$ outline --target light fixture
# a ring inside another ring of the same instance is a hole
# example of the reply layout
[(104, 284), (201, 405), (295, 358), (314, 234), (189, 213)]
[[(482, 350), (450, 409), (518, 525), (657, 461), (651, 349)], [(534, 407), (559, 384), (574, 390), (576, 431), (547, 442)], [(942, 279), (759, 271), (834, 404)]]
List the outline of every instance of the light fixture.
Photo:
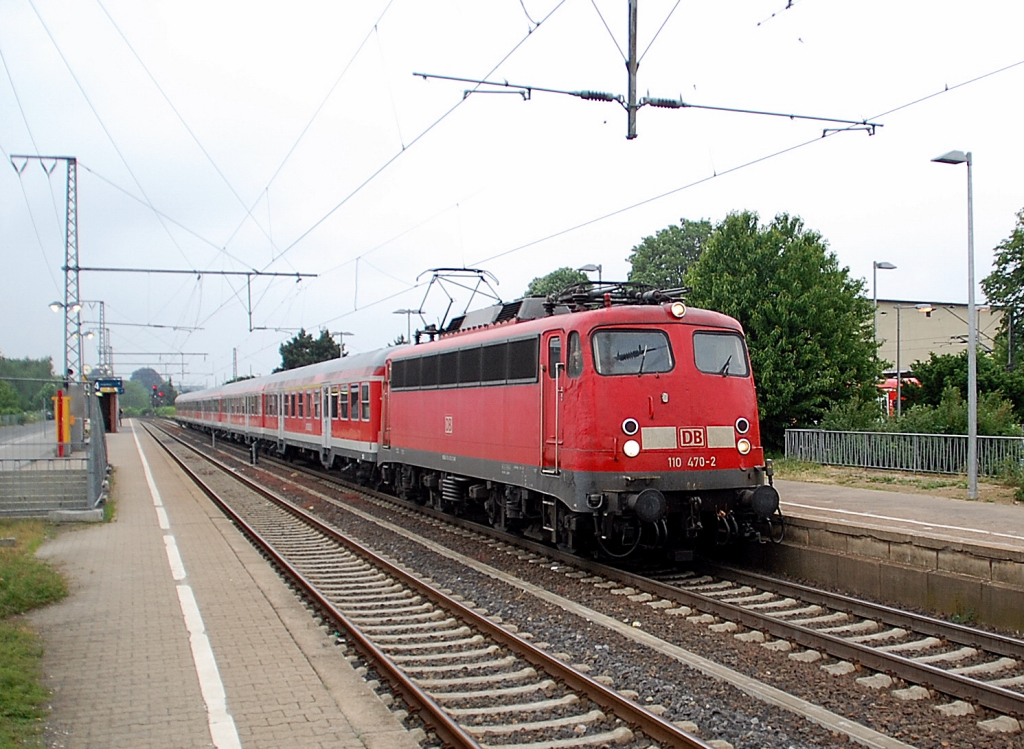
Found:
[(598, 283), (601, 284), (602, 280), (602, 264), (588, 264), (578, 268), (577, 270), (585, 273), (596, 272), (598, 273), (599, 279)]
[(967, 459), (968, 483), (968, 497), (973, 500), (978, 498), (977, 408), (977, 323), (975, 299), (974, 239), (973, 216), (972, 153), (953, 150), (931, 160), (936, 163), (953, 164), (966, 163), (967, 170), (968, 278), (968, 453)]
[(873, 305), (874, 313), (873, 317), (874, 323), (874, 338), (877, 347), (877, 269), (888, 270), (897, 269), (893, 263), (885, 261), (873, 261)]

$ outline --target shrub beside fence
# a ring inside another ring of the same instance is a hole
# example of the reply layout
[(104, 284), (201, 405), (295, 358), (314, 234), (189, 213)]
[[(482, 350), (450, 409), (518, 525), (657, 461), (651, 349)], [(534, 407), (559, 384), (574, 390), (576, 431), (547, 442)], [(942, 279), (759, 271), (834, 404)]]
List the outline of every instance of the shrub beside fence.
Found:
[[(968, 440), (966, 435), (833, 431), (802, 429), (787, 429), (785, 435), (785, 457), (830, 465), (897, 470), (927, 473), (957, 474), (966, 473)], [(1024, 437), (1007, 437), (978, 436), (978, 475), (995, 476), (1024, 468)]]

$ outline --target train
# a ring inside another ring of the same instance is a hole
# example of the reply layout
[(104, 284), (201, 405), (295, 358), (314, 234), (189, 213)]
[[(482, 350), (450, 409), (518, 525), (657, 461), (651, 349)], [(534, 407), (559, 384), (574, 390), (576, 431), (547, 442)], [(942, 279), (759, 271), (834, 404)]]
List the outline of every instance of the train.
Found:
[(659, 290), (639, 283), (586, 282), (548, 296), (497, 303), (416, 332), (415, 341), (177, 396), (176, 421), (287, 459), (302, 458), (403, 499), (483, 522), (581, 555), (617, 559), (645, 554), (686, 562), (703, 546), (719, 546), (743, 540), (779, 541), (785, 529), (770, 464), (761, 445), (755, 386), (743, 330), (736, 320), (721, 313), (686, 306), (682, 289)]

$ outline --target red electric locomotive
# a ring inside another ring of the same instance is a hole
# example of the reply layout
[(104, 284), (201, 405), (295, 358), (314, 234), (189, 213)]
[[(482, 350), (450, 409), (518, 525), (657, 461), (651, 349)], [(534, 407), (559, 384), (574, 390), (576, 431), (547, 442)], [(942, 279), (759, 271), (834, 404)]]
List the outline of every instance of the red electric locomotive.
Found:
[[(325, 465), (350, 469), (402, 497), (454, 513), (485, 517), (491, 524), (582, 553), (622, 558), (641, 550), (659, 550), (678, 560), (687, 559), (700, 541), (723, 543), (742, 538), (781, 539), (782, 523), (770, 468), (761, 448), (754, 385), (741, 326), (727, 315), (687, 307), (673, 294), (633, 284), (584, 284), (550, 298), (528, 298), (479, 310), (453, 320), (445, 329), (427, 331), (430, 341), (330, 362), (224, 387), (264, 393), (252, 406), (274, 402), (274, 392), (296, 387), (319, 388), (326, 436), (316, 444), (279, 417), (262, 420), (262, 434), (235, 429), (235, 434), (286, 450), (316, 451)], [(354, 451), (333, 439), (334, 393), (352, 380), (356, 368), (370, 387), (368, 443)], [(180, 420), (197, 423), (187, 403), (208, 398), (196, 392), (179, 398)]]

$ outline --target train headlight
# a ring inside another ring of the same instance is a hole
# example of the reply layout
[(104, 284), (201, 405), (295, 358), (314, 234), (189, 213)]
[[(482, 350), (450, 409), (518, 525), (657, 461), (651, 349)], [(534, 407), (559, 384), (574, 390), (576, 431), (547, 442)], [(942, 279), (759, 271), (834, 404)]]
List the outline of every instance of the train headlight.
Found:
[(749, 431), (750, 425), (749, 421), (745, 418), (741, 417), (736, 420), (735, 427), (736, 431), (740, 434), (745, 434)]
[(686, 310), (686, 306), (681, 302), (673, 302), (670, 307), (670, 312), (673, 316), (677, 318), (681, 318), (685, 316)]
[(634, 458), (638, 456), (641, 450), (640, 445), (636, 440), (627, 440), (623, 446), (623, 452), (627, 457)]
[(634, 436), (639, 430), (639, 425), (637, 420), (633, 418), (628, 418), (622, 422), (622, 431), (628, 436)]
[(736, 445), (738, 450), (740, 454), (745, 455), (749, 453), (751, 449), (751, 444), (749, 440), (744, 438), (742, 438), (737, 441)]

